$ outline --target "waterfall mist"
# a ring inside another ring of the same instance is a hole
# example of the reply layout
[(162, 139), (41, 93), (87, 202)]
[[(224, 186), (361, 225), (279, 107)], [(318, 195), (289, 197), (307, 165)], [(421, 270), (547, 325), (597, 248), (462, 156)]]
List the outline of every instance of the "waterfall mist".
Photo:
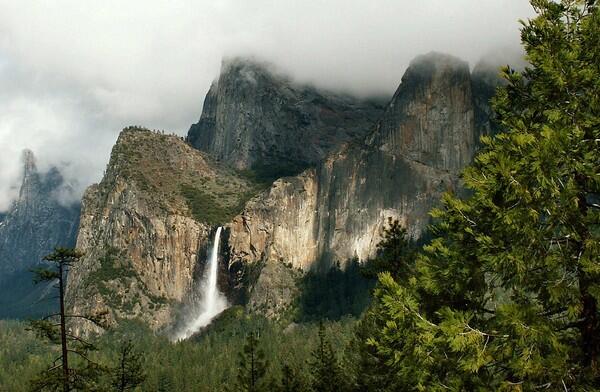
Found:
[(192, 303), (186, 310), (185, 321), (182, 327), (174, 334), (173, 339), (177, 341), (185, 339), (189, 337), (211, 322), (213, 318), (219, 314), (228, 307), (227, 299), (219, 290), (217, 284), (219, 245), (222, 228), (218, 227), (215, 234), (212, 249), (208, 256), (208, 262), (201, 280), (194, 293), (194, 299)]

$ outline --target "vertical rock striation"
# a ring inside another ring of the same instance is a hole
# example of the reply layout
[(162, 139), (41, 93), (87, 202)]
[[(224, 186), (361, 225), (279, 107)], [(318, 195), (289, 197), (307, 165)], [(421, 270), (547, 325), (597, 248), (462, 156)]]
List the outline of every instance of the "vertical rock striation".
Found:
[(205, 99), (201, 119), (189, 129), (187, 140), (195, 147), (239, 169), (256, 169), (269, 168), (277, 174), (296, 174), (308, 166), (317, 163), (342, 142), (364, 136), (383, 111), (383, 105), (375, 100), (367, 101), (348, 96), (321, 91), (309, 86), (298, 86), (287, 78), (272, 71), (269, 65), (250, 60), (238, 58), (224, 62), (219, 79), (211, 87)]
[[(232, 221), (229, 241), (231, 262), (260, 263), (267, 266), (271, 263), (289, 263), (296, 269), (326, 268), (336, 263), (344, 264), (353, 257), (363, 261), (374, 256), (383, 227), (388, 217), (399, 219), (413, 237), (418, 238), (429, 223), (428, 211), (438, 203), (443, 192), (460, 190), (459, 172), (474, 156), (477, 134), (475, 122), (476, 106), (468, 64), (451, 56), (432, 53), (415, 59), (407, 70), (400, 85), (378, 123), (363, 140), (347, 143), (330, 154), (317, 166), (297, 176), (276, 181), (271, 189), (247, 204), (243, 212)], [(265, 296), (265, 289), (261, 288), (260, 295), (251, 295), (250, 302), (257, 308), (266, 307), (261, 298)], [(289, 301), (269, 301), (282, 309), (289, 305)]]
[[(433, 53), (414, 59), (387, 106), (297, 86), (258, 63), (239, 59), (225, 63), (220, 77), (208, 92), (200, 121), (191, 127), (186, 143), (174, 136), (167, 136), (140, 129), (128, 129), (121, 133), (102, 182), (89, 188), (84, 197), (77, 246), (87, 253), (80, 265), (71, 271), (67, 290), (69, 307), (76, 312), (108, 310), (109, 321), (138, 317), (156, 330), (163, 328), (174, 318), (174, 309), (189, 296), (195, 277), (200, 276), (209, 233), (219, 224), (227, 227), (223, 238), (229, 276), (219, 282), (227, 286), (230, 298), (247, 303), (249, 309), (276, 318), (291, 304), (298, 291), (295, 283), (304, 270), (324, 268), (356, 258), (363, 261), (374, 256), (387, 217), (399, 219), (415, 239), (421, 236), (430, 221), (428, 213), (444, 192), (461, 190), (459, 171), (472, 160), (480, 135), (493, 133), (487, 101), (493, 90), (487, 71), (471, 74), (467, 63), (450, 56)], [(255, 180), (260, 172), (281, 177), (263, 191)], [(253, 169), (254, 177), (247, 172), (234, 169)], [(249, 291), (249, 297), (239, 293)]]

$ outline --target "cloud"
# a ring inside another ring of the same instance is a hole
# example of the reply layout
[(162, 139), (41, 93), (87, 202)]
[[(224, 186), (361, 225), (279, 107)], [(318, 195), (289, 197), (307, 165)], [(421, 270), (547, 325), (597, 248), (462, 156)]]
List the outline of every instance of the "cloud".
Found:
[(120, 129), (127, 125), (137, 124), (184, 134), (200, 114), (204, 95), (219, 71), (221, 60), (224, 56), (252, 55), (272, 62), (299, 81), (362, 95), (392, 93), (411, 59), (417, 55), (433, 50), (451, 53), (474, 63), (483, 55), (517, 50), (519, 44), (518, 19), (530, 17), (532, 10), (526, 0), (378, 0), (329, 0), (180, 1), (146, 0), (86, 2), (67, 0), (44, 2), (37, 0), (0, 0), (0, 191), (0, 211), (8, 206), (18, 182), (20, 152), (25, 147), (35, 152), (42, 168), (60, 165), (78, 193), (90, 183), (99, 180)]

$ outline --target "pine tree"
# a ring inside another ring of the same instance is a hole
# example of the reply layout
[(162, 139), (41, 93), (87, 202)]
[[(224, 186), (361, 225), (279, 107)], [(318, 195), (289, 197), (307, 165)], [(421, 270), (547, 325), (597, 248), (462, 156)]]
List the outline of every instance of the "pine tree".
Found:
[(166, 372), (163, 372), (163, 373), (159, 375), (158, 381), (157, 392), (174, 392), (175, 390), (174, 384), (171, 375)]
[(325, 329), (323, 323), (320, 321), (318, 334), (319, 338), (319, 344), (312, 353), (312, 362), (310, 363), (311, 373), (311, 385), (314, 392), (337, 392), (345, 390), (345, 383), (342, 377), (341, 369), (331, 344), (325, 335)]
[(538, 15), (534, 19), (524, 22), (521, 35), (529, 64), (522, 73), (506, 68), (503, 73), (508, 82), (496, 95), (493, 106), (504, 132), (492, 138), (483, 138), (483, 150), (464, 174), (464, 181), (472, 196), (462, 199), (451, 195), (445, 196), (443, 208), (432, 213), (438, 222), (433, 230), (434, 237), (417, 260), (414, 277), (399, 283), (388, 273), (382, 274), (375, 295), (378, 306), (374, 316), (383, 330), (368, 339), (379, 359), (390, 365), (404, 388), (414, 390), (598, 390), (600, 386), (600, 207), (600, 17), (595, 1), (561, 0), (533, 0), (532, 4)]
[(134, 346), (131, 340), (126, 340), (121, 343), (119, 350), (118, 364), (112, 370), (112, 376), (111, 385), (115, 391), (121, 392), (133, 389), (144, 382), (146, 378), (143, 363), (143, 355), (135, 350)]
[(237, 390), (254, 392), (266, 390), (266, 384), (264, 378), (267, 370), (268, 364), (263, 350), (259, 348), (259, 336), (254, 332), (250, 332), (247, 336), (246, 342), (242, 350), (239, 354), (239, 364), (237, 380)]
[(402, 390), (395, 377), (393, 367), (386, 363), (377, 351), (377, 348), (370, 344), (370, 340), (374, 337), (379, 337), (385, 326), (381, 319), (376, 316), (380, 313), (379, 304), (376, 300), (365, 313), (357, 324), (354, 332), (354, 336), (346, 350), (344, 358), (347, 364), (347, 374), (351, 376), (352, 386), (352, 390), (364, 392), (372, 392), (395, 391)]
[(46, 268), (39, 268), (33, 271), (35, 276), (34, 283), (49, 282), (58, 290), (59, 312), (47, 316), (40, 320), (31, 321), (30, 328), (36, 332), (39, 336), (60, 347), (60, 354), (48, 369), (44, 370), (31, 384), (32, 390), (61, 390), (65, 392), (76, 390), (86, 390), (91, 391), (99, 389), (99, 379), (106, 369), (90, 359), (89, 352), (97, 350), (95, 346), (81, 337), (73, 334), (68, 327), (68, 320), (79, 319), (86, 320), (98, 326), (103, 327), (103, 314), (92, 315), (76, 314), (68, 314), (65, 307), (65, 293), (66, 277), (69, 267), (78, 262), (83, 254), (75, 249), (56, 247), (54, 252), (44, 257), (44, 261), (51, 265)]
[(306, 391), (307, 389), (303, 379), (299, 373), (294, 367), (287, 363), (285, 363), (282, 367), (281, 371), (282, 373), (281, 379), (277, 387), (272, 389), (281, 392), (299, 392)]
[(363, 267), (363, 274), (368, 277), (375, 277), (380, 273), (386, 271), (390, 273), (395, 279), (402, 280), (412, 275), (413, 271), (416, 248), (410, 239), (406, 230), (397, 219), (393, 219), (389, 216), (387, 226), (383, 230), (382, 240), (377, 245), (377, 256)]

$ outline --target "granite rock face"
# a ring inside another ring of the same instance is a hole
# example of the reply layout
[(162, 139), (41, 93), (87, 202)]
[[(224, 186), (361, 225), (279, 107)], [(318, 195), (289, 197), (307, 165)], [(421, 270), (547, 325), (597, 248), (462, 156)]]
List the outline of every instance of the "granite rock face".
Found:
[(450, 56), (435, 53), (431, 53), (414, 59), (404, 75), (400, 85), (388, 106), (384, 115), (367, 139), (366, 144), (374, 147), (391, 156), (402, 157), (410, 161), (414, 161), (435, 169), (456, 173), (472, 160), (473, 152), (474, 126), (474, 108), (469, 67), (467, 63)]
[[(245, 210), (230, 223), (230, 263), (283, 263), (302, 270), (327, 268), (335, 263), (343, 265), (352, 258), (364, 260), (374, 256), (383, 228), (389, 217), (400, 220), (413, 238), (419, 238), (430, 221), (428, 211), (437, 205), (443, 192), (460, 190), (459, 172), (473, 159), (478, 135), (476, 128), (477, 101), (473, 95), (472, 79), (467, 63), (450, 56), (432, 53), (413, 60), (400, 85), (379, 121), (362, 140), (347, 143), (328, 155), (321, 163), (297, 176), (280, 179), (267, 191), (247, 204)], [(250, 297), (255, 308), (272, 307), (273, 300), (263, 303), (259, 292)], [(290, 304), (280, 301), (277, 305), (280, 311)], [(487, 125), (482, 116), (478, 121)]]
[[(102, 183), (89, 188), (84, 197), (77, 246), (87, 254), (80, 264), (70, 272), (67, 299), (72, 310), (92, 312), (107, 309), (111, 323), (126, 318), (139, 318), (158, 331), (175, 319), (175, 310), (188, 296), (204, 265), (207, 246), (216, 225), (226, 227), (222, 240), (223, 269), (218, 280), (232, 302), (244, 302), (248, 309), (275, 318), (289, 308), (298, 293), (297, 279), (306, 271), (323, 269), (356, 258), (362, 261), (374, 256), (388, 217), (399, 219), (414, 239), (420, 237), (430, 222), (428, 211), (438, 204), (443, 192), (461, 190), (460, 170), (472, 160), (481, 135), (496, 132), (490, 123), (487, 97), (493, 93), (485, 72), (471, 74), (467, 63), (450, 56), (433, 53), (414, 59), (390, 102), (386, 106), (298, 86), (259, 63), (237, 60), (225, 63), (220, 77), (207, 94), (201, 120), (191, 128), (185, 144), (180, 138), (137, 129), (124, 130), (118, 140)], [(236, 169), (296, 174), (279, 178), (263, 191), (253, 177)]]
[[(188, 189), (194, 189), (203, 200), (212, 199), (215, 192), (228, 195), (243, 194), (248, 190), (247, 182), (220, 168), (178, 137), (135, 128), (122, 131), (112, 152), (109, 164), (102, 182), (89, 188), (83, 197), (80, 228), (76, 246), (86, 255), (70, 272), (67, 287), (67, 302), (71, 312), (92, 314), (107, 311), (108, 324), (114, 324), (123, 319), (140, 319), (156, 331), (170, 324), (174, 318), (173, 309), (185, 300), (192, 290), (195, 278), (204, 267), (206, 249), (213, 226), (194, 214)], [(74, 326), (80, 332), (86, 333), (97, 329), (85, 323), (80, 323)], [(232, 196), (231, 204), (238, 203), (237, 196)], [(223, 208), (226, 202), (224, 196), (219, 202)]]
[(275, 261), (267, 261), (262, 268), (258, 277), (252, 288), (251, 294), (246, 305), (246, 309), (248, 312), (261, 314), (272, 319), (279, 319), (290, 306), (300, 293), (298, 282), (302, 276), (302, 272), (293, 268), (291, 265)]
[(45, 299), (47, 292), (47, 285), (33, 285), (30, 269), (39, 265), (43, 257), (48, 254), (57, 246), (69, 247), (74, 245), (78, 226), (79, 214), (79, 205), (64, 205), (59, 202), (59, 193), (65, 185), (63, 178), (57, 168), (51, 168), (47, 173), (41, 173), (37, 170), (35, 157), (31, 151), (26, 150), (23, 154), (23, 175), (18, 197), (9, 210), (5, 213), (0, 221), (0, 317), (29, 317), (36, 316), (56, 307), (54, 303)]
[(315, 229), (318, 224), (316, 212), (318, 208), (317, 201), (318, 186), (315, 171), (311, 169), (298, 176), (278, 180), (274, 182), (270, 189), (251, 200), (247, 203), (243, 213), (235, 217), (228, 226), (230, 231), (228, 244), (230, 248), (230, 265), (239, 262), (246, 264), (266, 260), (290, 263), (296, 268), (307, 269), (318, 259), (318, 234)]
[(211, 87), (205, 99), (201, 120), (190, 128), (187, 139), (193, 146), (238, 169), (267, 168), (286, 175), (295, 174), (323, 159), (327, 154), (342, 143), (364, 136), (383, 112), (383, 103), (377, 100), (363, 100), (353, 97), (321, 91), (309, 86), (299, 86), (284, 76), (277, 74), (269, 65), (245, 59), (233, 59), (223, 63), (220, 77)]

